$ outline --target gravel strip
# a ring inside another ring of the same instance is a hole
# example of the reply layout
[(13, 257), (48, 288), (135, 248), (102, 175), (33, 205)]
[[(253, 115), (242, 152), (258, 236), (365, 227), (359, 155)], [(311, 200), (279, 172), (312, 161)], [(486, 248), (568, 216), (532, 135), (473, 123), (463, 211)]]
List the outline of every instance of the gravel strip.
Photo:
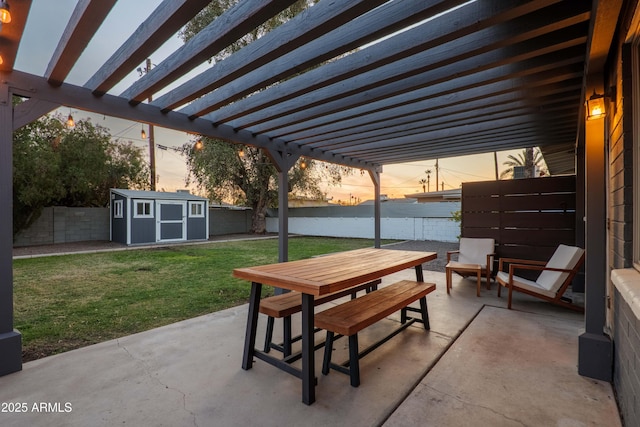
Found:
[(423, 267), (424, 269), (432, 271), (445, 272), (445, 266), (447, 262), (447, 251), (458, 250), (459, 242), (420, 241), (405, 241), (384, 246), (384, 248), (402, 250), (426, 251), (431, 252), (437, 252), (437, 259), (427, 263)]

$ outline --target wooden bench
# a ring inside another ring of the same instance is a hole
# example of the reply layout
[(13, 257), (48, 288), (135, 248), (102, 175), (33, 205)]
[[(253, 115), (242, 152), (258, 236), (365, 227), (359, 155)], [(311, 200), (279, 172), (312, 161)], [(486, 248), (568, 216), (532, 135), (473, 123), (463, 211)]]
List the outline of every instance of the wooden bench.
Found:
[[(268, 316), (264, 348), (264, 352), (269, 352), (272, 348), (281, 352), (286, 357), (291, 356), (291, 344), (301, 339), (301, 336), (291, 337), (291, 320), (290, 316), (301, 311), (302, 303), (302, 294), (294, 291), (265, 298), (260, 301), (259, 312)], [(382, 280), (378, 279), (373, 281), (362, 284), (339, 291), (317, 297), (314, 300), (314, 305), (317, 306), (337, 299), (345, 296), (350, 295), (355, 299), (356, 293), (362, 290), (369, 292), (375, 290)], [(273, 342), (274, 318), (284, 318), (284, 337), (282, 346)]]
[[(426, 295), (435, 290), (436, 284), (415, 281), (403, 280), (369, 294), (331, 308), (316, 314), (314, 320), (315, 326), (327, 330), (327, 337), (325, 349), (322, 372), (326, 376), (331, 368), (350, 375), (350, 382), (353, 387), (358, 387), (360, 383), (359, 360), (374, 349), (416, 321), (423, 323), (425, 329), (430, 330), (426, 300)], [(398, 310), (402, 310), (401, 319), (402, 326), (380, 342), (362, 352), (359, 352), (357, 335), (359, 331), (392, 314)], [(342, 365), (332, 364), (331, 359), (334, 336), (336, 334), (349, 337), (349, 360)], [(406, 311), (421, 312), (421, 319), (409, 317)], [(420, 309), (407, 306), (418, 300), (420, 301)]]

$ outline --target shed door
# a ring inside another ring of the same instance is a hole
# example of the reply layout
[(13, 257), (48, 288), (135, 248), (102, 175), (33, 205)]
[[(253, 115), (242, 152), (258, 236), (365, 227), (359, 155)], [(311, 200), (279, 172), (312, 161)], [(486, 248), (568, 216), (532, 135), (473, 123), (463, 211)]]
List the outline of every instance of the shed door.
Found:
[(177, 241), (186, 240), (186, 202), (178, 201), (160, 201), (156, 201), (156, 207), (157, 229), (156, 236), (158, 242), (171, 241)]

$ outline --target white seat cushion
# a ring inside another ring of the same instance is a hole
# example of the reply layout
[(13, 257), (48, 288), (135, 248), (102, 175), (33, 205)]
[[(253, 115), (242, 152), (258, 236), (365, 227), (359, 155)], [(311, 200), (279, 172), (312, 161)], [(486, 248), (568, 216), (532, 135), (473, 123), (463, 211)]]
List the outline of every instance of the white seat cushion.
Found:
[[(513, 278), (513, 283), (515, 287), (528, 290), (552, 298), (556, 296), (556, 292), (552, 292), (547, 290), (543, 288), (537, 283), (533, 281), (514, 275)], [(505, 283), (509, 283), (509, 274), (506, 272), (498, 272), (497, 277), (496, 275), (497, 280), (501, 280)]]
[[(583, 249), (576, 247), (564, 245), (559, 245), (551, 259), (547, 262), (546, 267), (572, 270), (576, 265), (584, 252)], [(538, 286), (551, 292), (555, 295), (569, 275), (569, 273), (554, 271), (548, 271), (544, 270), (540, 275), (536, 281)]]

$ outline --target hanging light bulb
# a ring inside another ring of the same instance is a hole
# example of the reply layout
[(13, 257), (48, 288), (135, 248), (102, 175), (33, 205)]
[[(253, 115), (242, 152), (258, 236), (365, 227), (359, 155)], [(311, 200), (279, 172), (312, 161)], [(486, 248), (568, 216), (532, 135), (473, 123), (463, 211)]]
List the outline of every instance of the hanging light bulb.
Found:
[(75, 126), (75, 122), (71, 113), (72, 112), (70, 112), (67, 119), (66, 123), (66, 127), (70, 129), (74, 128)]
[(147, 138), (147, 136), (143, 126), (141, 126), (141, 139), (143, 139), (143, 140)]
[(301, 160), (300, 165), (301, 169), (306, 169), (307, 165), (307, 164), (304, 158), (302, 159)]
[(202, 140), (198, 139), (194, 146), (194, 149), (200, 151), (198, 150), (202, 150), (203, 146), (203, 144)]
[(3, 0), (0, 0), (0, 22), (5, 24), (11, 22), (11, 17), (10, 10), (9, 6), (7, 2)]
[(238, 156), (241, 158), (244, 158), (245, 154), (244, 149), (242, 148), (240, 148), (238, 152)]

